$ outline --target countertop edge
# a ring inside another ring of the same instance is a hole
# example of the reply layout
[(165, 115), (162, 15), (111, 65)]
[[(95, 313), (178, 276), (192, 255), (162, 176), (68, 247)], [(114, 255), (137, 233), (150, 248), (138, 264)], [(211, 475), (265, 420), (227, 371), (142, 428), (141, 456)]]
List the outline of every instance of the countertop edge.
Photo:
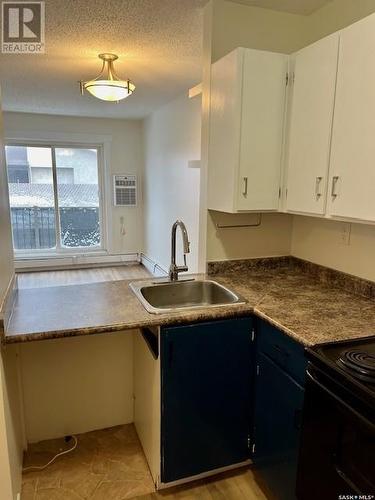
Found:
[(227, 319), (235, 317), (242, 317), (254, 313), (254, 308), (249, 304), (240, 304), (237, 306), (221, 306), (220, 309), (214, 309), (209, 310), (203, 309), (197, 309), (197, 315), (188, 318), (177, 316), (173, 316), (174, 313), (155, 315), (153, 319), (143, 321), (119, 323), (115, 324), (98, 326), (72, 328), (39, 332), (35, 332), (11, 334), (5, 334), (3, 341), (4, 345), (20, 344), (37, 341), (58, 339), (75, 337), (134, 330), (149, 327), (160, 327), (195, 323), (220, 319)]

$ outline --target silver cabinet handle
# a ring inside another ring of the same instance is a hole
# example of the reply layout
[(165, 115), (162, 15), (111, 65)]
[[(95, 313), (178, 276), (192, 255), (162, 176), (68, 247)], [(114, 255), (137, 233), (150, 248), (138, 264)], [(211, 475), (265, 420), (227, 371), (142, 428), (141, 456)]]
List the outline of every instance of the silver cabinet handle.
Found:
[(322, 176), (318, 176), (316, 177), (315, 190), (315, 194), (318, 199), (322, 194), (320, 191), (320, 188), (321, 182), (323, 178)]
[(242, 194), (245, 196), (247, 195), (248, 187), (248, 177), (243, 177), (243, 179), (244, 185)]
[(337, 184), (339, 177), (340, 176), (333, 176), (332, 179), (332, 185), (331, 192), (331, 196), (335, 198), (338, 196), (337, 189)]

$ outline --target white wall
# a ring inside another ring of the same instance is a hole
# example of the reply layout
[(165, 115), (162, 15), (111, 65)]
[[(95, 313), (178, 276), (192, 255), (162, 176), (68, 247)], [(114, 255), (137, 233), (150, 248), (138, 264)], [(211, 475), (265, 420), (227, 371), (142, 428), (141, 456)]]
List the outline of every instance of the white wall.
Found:
[(212, 45), (211, 50), (213, 62), (237, 47), (246, 47), (284, 53), (291, 53), (304, 44), (307, 20), (306, 16), (302, 16), (273, 10), (250, 6), (226, 0), (213, 0), (212, 31)]
[(0, 360), (1, 365), (0, 368), (0, 497), (6, 500), (11, 500), (13, 496), (12, 473), (10, 461), (10, 456), (8, 444), (8, 440), (6, 418), (4, 403), (5, 399), (4, 390), (4, 375), (2, 365), (2, 360)]
[(258, 215), (251, 214), (251, 215), (222, 214), (218, 212), (209, 211), (207, 235), (208, 248), (207, 261), (254, 258), (289, 255), (291, 242), (292, 217), (285, 214), (263, 214), (260, 227), (226, 228), (217, 228), (215, 224), (222, 225), (256, 224), (258, 221)]
[[(188, 256), (189, 272), (196, 272), (198, 263), (199, 213), (199, 191), (200, 169), (189, 167), (189, 161), (200, 160), (201, 106), (201, 101), (200, 97), (189, 99), (187, 95), (183, 95), (150, 115), (144, 122), (144, 146), (145, 156), (143, 182), (144, 210), (144, 254), (167, 270), (170, 262), (170, 240), (171, 226), (176, 219), (181, 219), (187, 227), (191, 244), (191, 252)], [(180, 244), (178, 250), (178, 258), (181, 254)], [(178, 233), (178, 243), (182, 238)]]
[(133, 332), (119, 332), (117, 333), (96, 335), (29, 343), (20, 346), (25, 425), (27, 442), (32, 442), (129, 423), (133, 421)]
[[(30, 133), (34, 139), (36, 134), (42, 141), (46, 133), (101, 135), (110, 136), (111, 140), (110, 153), (110, 162), (105, 173), (107, 177), (109, 190), (106, 202), (108, 214), (109, 245), (108, 249), (109, 255), (118, 254), (137, 253), (141, 250), (142, 232), (141, 202), (137, 208), (113, 207), (112, 193), (111, 189), (112, 183), (111, 175), (115, 173), (127, 173), (141, 175), (143, 157), (142, 144), (142, 122), (138, 120), (125, 120), (71, 117), (17, 113), (6, 112), (4, 116), (4, 123), (5, 137), (16, 137), (21, 131), (23, 135)], [(121, 223), (120, 219), (123, 215), (125, 223), (125, 235), (121, 235)]]
[(203, 9), (203, 26), (202, 49), (202, 81), (201, 85), (202, 89), (201, 102), (202, 100), (201, 113), (201, 157), (200, 180), (199, 209), (199, 233), (198, 256), (198, 268), (199, 272), (205, 272), (207, 265), (207, 232), (208, 228), (207, 205), (208, 177), (208, 164), (209, 142), (210, 131), (209, 127), (210, 107), (211, 68), (212, 52), (213, 8), (213, 2), (209, 1)]
[(321, 8), (311, 14), (307, 19), (307, 24), (304, 36), (304, 45), (311, 43), (347, 26), (375, 12), (375, 0), (333, 0)]
[[(0, 498), (6, 500), (15, 498), (21, 487), (22, 445), (20, 434), (20, 410), (18, 396), (18, 389), (14, 358), (10, 358), (1, 348), (0, 357)], [(12, 240), (9, 222), (9, 203), (3, 139), (3, 122), (1, 110), (1, 94), (0, 96), (0, 304), (2, 304), (10, 282), (14, 274)]]
[(3, 138), (3, 120), (1, 110), (1, 94), (0, 97), (0, 236), (0, 304), (1, 304), (10, 281), (14, 274), (12, 237), (9, 222), (9, 199), (7, 181), (5, 157)]
[[(12, 497), (3, 496), (1, 489), (4, 483), (0, 480), (0, 498), (16, 498), (17, 494), (21, 491), (21, 480), (23, 457), (23, 451), (25, 447), (25, 441), (21, 397), (21, 384), (19, 374), (19, 363), (18, 350), (17, 346), (10, 346), (1, 351), (0, 362), (0, 367), (5, 414), (8, 456), (8, 460), (10, 471)], [(4, 463), (0, 468), (5, 472), (7, 464)], [(0, 418), (0, 428), (1, 426), (1, 416)]]
[[(371, 226), (359, 224), (352, 224), (309, 217), (294, 216), (291, 249), (292, 255), (309, 261), (370, 280), (375, 281), (375, 265), (374, 261), (375, 251), (375, 226)], [(343, 230), (350, 228), (350, 240), (348, 245), (343, 239)]]

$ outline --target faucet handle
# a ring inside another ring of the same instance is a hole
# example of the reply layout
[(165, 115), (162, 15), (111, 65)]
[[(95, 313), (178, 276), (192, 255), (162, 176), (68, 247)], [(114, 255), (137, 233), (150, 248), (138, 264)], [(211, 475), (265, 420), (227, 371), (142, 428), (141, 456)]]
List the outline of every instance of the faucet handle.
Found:
[(186, 254), (183, 255), (184, 261), (184, 265), (182, 266), (176, 266), (177, 271), (180, 272), (184, 272), (188, 271), (188, 268), (186, 258)]

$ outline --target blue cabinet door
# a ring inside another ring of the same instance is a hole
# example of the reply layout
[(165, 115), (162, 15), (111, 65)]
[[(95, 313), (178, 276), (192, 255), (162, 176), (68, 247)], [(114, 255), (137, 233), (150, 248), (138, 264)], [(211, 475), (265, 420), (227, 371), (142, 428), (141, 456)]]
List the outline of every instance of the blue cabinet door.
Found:
[(241, 462), (249, 459), (248, 441), (250, 429), (251, 368), (252, 348), (251, 334), (252, 326), (252, 318), (241, 318), (233, 320), (226, 320), (162, 329), (161, 336), (162, 445), (162, 482), (166, 483)]
[(256, 380), (256, 393), (254, 419), (254, 438), (255, 448), (253, 460), (268, 486), (275, 494), (278, 499), (289, 500), (295, 498), (295, 492), (297, 465), (301, 420), (304, 395), (304, 388), (265, 354), (260, 352), (257, 357), (258, 374)]

